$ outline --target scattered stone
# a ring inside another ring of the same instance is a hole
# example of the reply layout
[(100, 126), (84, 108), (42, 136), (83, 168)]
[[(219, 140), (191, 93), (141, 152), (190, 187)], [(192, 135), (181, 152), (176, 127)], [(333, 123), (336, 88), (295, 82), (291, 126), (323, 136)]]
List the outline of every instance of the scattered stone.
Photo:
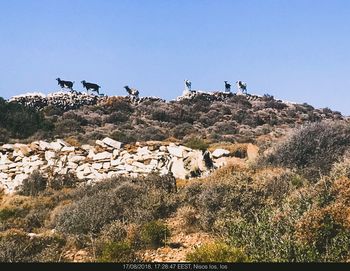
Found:
[(139, 143), (137, 149), (129, 147), (125, 149), (122, 148), (122, 143), (107, 137), (100, 141), (96, 141), (97, 147), (86, 145), (79, 147), (71, 146), (63, 140), (58, 139), (53, 142), (39, 141), (33, 142), (29, 145), (21, 144), (6, 144), (0, 147), (2, 151), (0, 154), (0, 186), (5, 188), (5, 193), (12, 193), (19, 184), (36, 169), (44, 173), (53, 172), (59, 174), (66, 174), (69, 172), (74, 172), (79, 180), (84, 181), (86, 185), (93, 184), (99, 181), (112, 176), (121, 175), (135, 177), (155, 172), (160, 175), (164, 175), (171, 171), (176, 178), (186, 179), (196, 176), (202, 176), (211, 171), (211, 168), (207, 168), (201, 151), (195, 150), (182, 146), (171, 143), (167, 146), (157, 142), (151, 142)]
[(182, 146), (178, 147), (179, 146), (170, 146), (170, 144), (167, 148), (168, 151), (171, 155), (181, 158), (183, 157), (183, 150)]
[(95, 154), (93, 157), (93, 159), (94, 161), (99, 160), (107, 160), (112, 158), (112, 154), (109, 152), (105, 151), (105, 152)]
[(108, 137), (107, 137), (103, 139), (102, 142), (107, 145), (116, 149), (120, 149), (122, 145), (122, 143), (118, 141), (112, 139)]
[(216, 149), (212, 154), (213, 157), (215, 158), (219, 158), (223, 156), (227, 156), (231, 153), (227, 150), (223, 149)]

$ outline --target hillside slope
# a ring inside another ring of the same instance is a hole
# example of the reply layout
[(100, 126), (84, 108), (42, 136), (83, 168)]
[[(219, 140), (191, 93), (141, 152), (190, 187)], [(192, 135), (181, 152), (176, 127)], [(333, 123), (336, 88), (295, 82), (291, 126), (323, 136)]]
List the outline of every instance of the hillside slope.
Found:
[[(6, 118), (0, 122), (4, 134), (0, 140), (6, 143), (12, 138), (21, 138), (28, 142), (40, 139), (48, 140), (56, 138), (72, 138), (82, 143), (90, 143), (108, 136), (116, 140), (126, 143), (132, 143), (137, 141), (160, 140), (170, 139), (185, 142), (194, 137), (199, 137), (210, 143), (223, 141), (234, 142), (250, 142), (259, 144), (264, 144), (283, 135), (290, 129), (302, 124), (316, 122), (324, 120), (339, 120), (344, 118), (340, 113), (327, 108), (321, 109), (316, 109), (306, 103), (302, 104), (289, 103), (277, 100), (272, 96), (238, 95), (218, 92), (214, 93), (202, 93), (198, 92), (184, 97), (180, 97), (174, 101), (166, 101), (159, 98), (147, 97), (136, 100), (123, 96), (101, 97), (86, 94), (54, 93), (44, 97), (37, 94), (17, 97), (10, 100), (9, 104), (23, 105), (40, 115), (35, 123), (33, 116), (26, 125), (32, 121), (35, 125), (35, 129), (31, 129), (30, 133), (13, 132), (14, 122), (22, 120), (20, 115), (17, 120), (11, 119), (12, 125), (6, 125)], [(6, 108), (2, 111), (10, 110)]]

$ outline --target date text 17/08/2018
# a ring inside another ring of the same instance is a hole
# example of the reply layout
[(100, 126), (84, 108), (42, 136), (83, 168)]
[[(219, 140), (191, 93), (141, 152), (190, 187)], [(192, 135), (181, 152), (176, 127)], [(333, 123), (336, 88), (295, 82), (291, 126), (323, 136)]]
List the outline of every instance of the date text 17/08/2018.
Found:
[(229, 267), (225, 264), (203, 264), (181, 263), (142, 263), (136, 264), (123, 264), (123, 269), (126, 270), (209, 270), (227, 270), (228, 268)]

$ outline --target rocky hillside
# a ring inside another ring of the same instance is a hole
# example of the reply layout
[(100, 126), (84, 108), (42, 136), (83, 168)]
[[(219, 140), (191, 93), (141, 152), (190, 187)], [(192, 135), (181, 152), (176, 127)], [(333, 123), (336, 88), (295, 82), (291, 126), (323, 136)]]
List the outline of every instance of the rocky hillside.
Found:
[(327, 109), (314, 109), (311, 105), (283, 102), (270, 96), (240, 95), (218, 92), (214, 93), (192, 92), (173, 101), (166, 101), (152, 97), (133, 99), (129, 97), (98, 97), (81, 94), (31, 95), (0, 101), (0, 180), (3, 190), (0, 189), (0, 262), (120, 262), (165, 261), (215, 262), (350, 262), (350, 126), (348, 120), (339, 113)]
[[(20, 139), (26, 143), (38, 140), (51, 140), (58, 138), (73, 140), (83, 144), (94, 144), (95, 140), (99, 140), (108, 137), (126, 143), (134, 143), (140, 141), (156, 140), (160, 141), (171, 138), (179, 143), (186, 144), (194, 138), (200, 138), (207, 143), (225, 142), (249, 142), (264, 145), (273, 140), (282, 136), (290, 129), (306, 123), (317, 122), (323, 120), (339, 120), (344, 118), (341, 113), (333, 111), (327, 108), (321, 109), (316, 109), (307, 104), (296, 104), (275, 99), (271, 96), (241, 95), (219, 92), (208, 93), (202, 92), (192, 92), (173, 101), (167, 101), (154, 97), (146, 97), (138, 99), (123, 96), (101, 97), (83, 94), (59, 93), (47, 95), (35, 94), (23, 95), (9, 100), (2, 111), (10, 110), (9, 106), (22, 106), (27, 116), (30, 109), (32, 117), (24, 123), (20, 114), (17, 119), (12, 117), (10, 126), (5, 120), (0, 121), (3, 132), (0, 138), (1, 143), (16, 142)], [(29, 129), (14, 129), (22, 125)]]

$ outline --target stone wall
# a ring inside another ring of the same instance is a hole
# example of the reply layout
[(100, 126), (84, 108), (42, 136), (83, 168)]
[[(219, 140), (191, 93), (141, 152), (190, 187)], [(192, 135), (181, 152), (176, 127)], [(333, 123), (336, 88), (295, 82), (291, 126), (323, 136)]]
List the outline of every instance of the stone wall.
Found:
[(87, 145), (83, 145), (79, 147), (75, 147), (62, 140), (58, 139), (54, 142), (36, 141), (29, 144), (5, 144), (0, 147), (0, 186), (8, 193), (14, 192), (16, 187), (20, 185), (34, 170), (38, 170), (42, 172), (44, 176), (71, 173), (75, 174), (80, 181), (89, 184), (117, 175), (130, 176), (135, 177), (139, 175), (145, 175), (153, 172), (162, 175), (172, 172), (175, 177), (182, 179), (206, 175), (213, 170), (225, 164), (223, 159), (227, 152), (220, 150), (213, 151), (213, 154), (192, 149), (172, 143), (168, 143), (152, 141), (126, 148), (122, 143), (109, 138), (105, 138), (102, 140), (97, 140), (95, 146)]
[[(40, 110), (47, 106), (52, 106), (60, 109), (64, 111), (75, 109), (88, 105), (95, 105), (107, 100), (109, 96), (98, 96), (90, 94), (78, 92), (73, 93), (71, 92), (56, 92), (46, 95), (42, 93), (35, 92), (33, 93), (27, 93), (22, 95), (14, 96), (7, 101), (14, 102), (32, 108), (36, 110)], [(136, 98), (129, 96), (119, 96), (121, 97), (125, 97), (129, 99), (131, 103), (135, 104), (139, 104), (145, 102), (153, 102), (160, 101), (165, 102), (165, 100), (158, 97), (144, 97)]]
[(81, 106), (88, 105), (94, 105), (98, 103), (101, 99), (105, 99), (105, 97), (101, 97), (84, 93), (59, 92), (55, 92), (47, 95), (40, 93), (29, 93), (12, 97), (8, 102), (15, 102), (34, 109), (40, 110), (47, 106), (53, 106), (61, 109), (65, 111), (68, 110), (80, 108)]
[(176, 98), (177, 101), (188, 100), (192, 100), (198, 98), (208, 101), (223, 101), (228, 98), (239, 95), (241, 96), (245, 96), (249, 101), (254, 101), (259, 100), (263, 97), (257, 95), (251, 94), (238, 94), (230, 92), (215, 91), (205, 92), (207, 91), (193, 90), (191, 91), (184, 91), (183, 95)]

